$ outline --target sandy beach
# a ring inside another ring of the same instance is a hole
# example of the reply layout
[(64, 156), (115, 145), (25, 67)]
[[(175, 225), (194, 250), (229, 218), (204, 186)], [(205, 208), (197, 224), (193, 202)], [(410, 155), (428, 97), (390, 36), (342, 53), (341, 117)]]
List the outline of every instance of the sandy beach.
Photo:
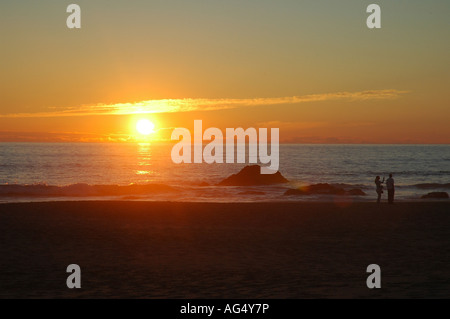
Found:
[[(61, 202), (0, 204), (0, 298), (277, 298), (450, 298), (450, 202), (405, 202), (390, 206), (386, 204), (358, 203), (343, 206), (332, 203), (258, 203), (242, 204), (127, 202)], [(82, 289), (69, 290), (66, 286), (66, 267), (70, 264), (79, 264), (82, 272)], [(379, 264), (382, 271), (382, 289), (371, 290), (366, 287), (366, 269), (369, 264)]]

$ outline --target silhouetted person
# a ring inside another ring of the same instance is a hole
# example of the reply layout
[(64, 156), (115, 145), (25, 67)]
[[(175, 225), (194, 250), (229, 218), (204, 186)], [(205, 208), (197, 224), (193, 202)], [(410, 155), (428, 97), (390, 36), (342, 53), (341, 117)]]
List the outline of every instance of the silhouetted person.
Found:
[(381, 199), (381, 195), (383, 192), (383, 188), (382, 183), (384, 183), (384, 177), (382, 182), (381, 180), (380, 182), (380, 177), (378, 176), (377, 175), (375, 181), (376, 187), (376, 191), (378, 195), (377, 202), (378, 203), (380, 203)]
[(392, 178), (392, 174), (389, 174), (389, 178), (386, 181), (386, 185), (388, 193), (388, 202), (389, 204), (393, 204), (394, 202), (394, 196), (395, 192), (394, 179)]

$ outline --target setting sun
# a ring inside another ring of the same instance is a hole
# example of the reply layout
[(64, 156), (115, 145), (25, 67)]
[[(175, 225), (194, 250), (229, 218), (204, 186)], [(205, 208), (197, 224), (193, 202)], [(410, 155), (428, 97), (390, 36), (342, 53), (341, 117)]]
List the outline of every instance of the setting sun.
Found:
[(138, 121), (136, 125), (136, 128), (139, 133), (143, 135), (148, 135), (154, 132), (155, 125), (150, 121), (146, 119), (142, 119)]

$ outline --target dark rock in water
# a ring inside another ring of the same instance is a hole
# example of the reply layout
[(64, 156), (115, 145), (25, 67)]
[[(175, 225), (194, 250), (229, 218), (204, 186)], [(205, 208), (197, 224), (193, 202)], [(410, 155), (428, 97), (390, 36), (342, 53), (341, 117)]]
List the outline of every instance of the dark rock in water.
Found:
[(420, 198), (425, 199), (447, 199), (449, 198), (449, 194), (446, 192), (432, 192), (425, 195), (424, 195)]
[(314, 184), (307, 187), (307, 191), (312, 194), (321, 194), (340, 195), (344, 195), (346, 191), (342, 188), (337, 187), (324, 183), (322, 184)]
[(342, 188), (336, 187), (325, 183), (323, 184), (315, 184), (304, 187), (297, 189), (293, 189), (286, 191), (284, 195), (310, 195), (317, 194), (338, 195), (344, 195), (346, 191)]
[(282, 176), (280, 172), (276, 172), (275, 174), (260, 174), (260, 165), (245, 166), (239, 173), (232, 175), (220, 182), (218, 185), (223, 186), (241, 186), (264, 185), (279, 184), (284, 183), (288, 183), (288, 180)]
[(291, 189), (287, 191), (283, 194), (287, 196), (296, 195), (313, 195), (317, 194), (324, 195), (342, 195), (363, 196), (367, 195), (360, 189), (353, 189), (347, 192), (345, 189), (325, 183), (323, 184), (315, 184), (298, 189)]

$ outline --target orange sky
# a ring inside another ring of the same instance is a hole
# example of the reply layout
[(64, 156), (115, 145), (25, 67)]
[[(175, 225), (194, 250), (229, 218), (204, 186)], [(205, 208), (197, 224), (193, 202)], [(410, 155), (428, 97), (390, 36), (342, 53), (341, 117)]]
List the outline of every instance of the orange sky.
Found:
[[(305, 1), (289, 2), (269, 1), (189, 2), (131, 1), (105, 0), (76, 2), (82, 7), (82, 30), (70, 30), (65, 27), (67, 2), (39, 1), (4, 2), (0, 4), (0, 35), (2, 39), (0, 86), (0, 141), (64, 141), (77, 142), (167, 140), (174, 126), (193, 129), (193, 120), (202, 119), (205, 127), (279, 127), (281, 143), (450, 143), (450, 97), (448, 86), (450, 76), (449, 3), (435, 0), (427, 2), (412, 0), (405, 5), (390, 1), (378, 1), (383, 11), (383, 26), (381, 30), (368, 30), (365, 24), (367, 2), (343, 1)], [(149, 118), (156, 126), (156, 133), (145, 137), (138, 135), (134, 124), (141, 118)]]

